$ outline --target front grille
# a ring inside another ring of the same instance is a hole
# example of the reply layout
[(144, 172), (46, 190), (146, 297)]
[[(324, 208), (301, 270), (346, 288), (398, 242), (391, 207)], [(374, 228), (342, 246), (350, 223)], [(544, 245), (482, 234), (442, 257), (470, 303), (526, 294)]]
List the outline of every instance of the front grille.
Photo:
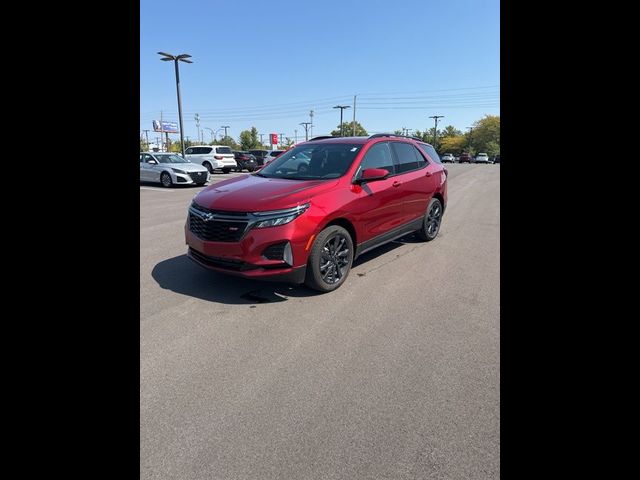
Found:
[(284, 249), (286, 245), (286, 241), (282, 243), (276, 244), (270, 246), (265, 249), (262, 255), (267, 259), (272, 260), (282, 260), (284, 256)]
[(207, 179), (207, 173), (205, 172), (190, 172), (189, 175), (194, 183), (204, 183)]
[(189, 213), (189, 228), (191, 232), (201, 239), (209, 241), (228, 242), (237, 242), (241, 239), (248, 222), (224, 221), (215, 220), (207, 221), (196, 215)]
[(222, 268), (235, 271), (243, 271), (258, 268), (243, 261), (219, 257), (207, 256), (189, 247), (189, 252), (193, 258), (206, 265), (219, 268)]

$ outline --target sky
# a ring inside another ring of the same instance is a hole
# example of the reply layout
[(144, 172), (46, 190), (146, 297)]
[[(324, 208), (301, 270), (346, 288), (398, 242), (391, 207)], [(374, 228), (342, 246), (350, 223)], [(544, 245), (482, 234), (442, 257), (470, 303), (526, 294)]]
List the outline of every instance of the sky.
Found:
[[(499, 0), (404, 0), (395, 2), (374, 0), (272, 1), (186, 0), (140, 0), (140, 130), (148, 129), (151, 143), (159, 135), (152, 130), (153, 119), (178, 122), (175, 69), (173, 62), (162, 62), (157, 52), (192, 55), (193, 64), (179, 63), (184, 134), (194, 141), (199, 136), (194, 114), (199, 114), (202, 134), (206, 143), (223, 135), (222, 125), (229, 126), (227, 133), (237, 140), (241, 131), (256, 127), (267, 144), (269, 132), (304, 141), (306, 131), (300, 123), (311, 121), (310, 110), (315, 111), (309, 135), (326, 135), (340, 125), (340, 109), (331, 108), (338, 105), (351, 106), (344, 110), (344, 122), (353, 120), (353, 102), (356, 95), (356, 118), (370, 134), (406, 129), (423, 131), (434, 126), (432, 115), (443, 115), (437, 127), (451, 125), (463, 131), (485, 115), (499, 115), (500, 69)], [(170, 135), (171, 140), (179, 140), (179, 135)]]

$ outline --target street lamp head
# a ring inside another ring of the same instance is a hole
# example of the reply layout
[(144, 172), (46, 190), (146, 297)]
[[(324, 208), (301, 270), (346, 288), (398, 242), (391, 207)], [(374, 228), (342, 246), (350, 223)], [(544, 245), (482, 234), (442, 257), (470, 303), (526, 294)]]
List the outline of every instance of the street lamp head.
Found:
[(181, 54), (176, 57), (176, 58), (181, 59), (191, 58), (192, 56), (188, 54)]
[(179, 58), (178, 60), (185, 63), (190, 63), (190, 64), (194, 62), (183, 58)]
[(163, 52), (157, 52), (158, 54), (168, 58), (166, 58), (161, 59), (167, 61), (170, 60), (175, 60), (175, 58), (173, 55)]

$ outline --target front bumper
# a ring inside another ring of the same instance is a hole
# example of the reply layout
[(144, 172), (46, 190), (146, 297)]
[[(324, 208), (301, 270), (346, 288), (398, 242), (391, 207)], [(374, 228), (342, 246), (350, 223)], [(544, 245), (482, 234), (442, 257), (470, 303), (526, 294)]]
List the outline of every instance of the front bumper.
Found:
[(199, 172), (181, 173), (171, 172), (172, 180), (174, 184), (188, 185), (201, 184), (206, 183), (209, 179), (209, 172)]
[[(247, 278), (303, 283), (306, 271), (306, 266), (313, 237), (317, 225), (305, 213), (286, 225), (264, 228), (250, 228), (240, 235), (233, 222), (224, 222), (217, 232), (219, 240), (206, 240), (190, 230), (191, 211), (185, 225), (185, 242), (189, 247), (189, 257), (204, 268)], [(267, 253), (268, 249), (287, 243), (290, 245), (290, 257), (287, 262), (284, 254), (277, 259), (269, 259)], [(193, 227), (197, 233), (200, 224), (196, 222)], [(237, 224), (240, 228), (244, 228), (242, 224)], [(220, 241), (223, 237), (226, 241)]]
[(210, 270), (235, 276), (252, 279), (296, 284), (300, 284), (304, 282), (306, 275), (306, 265), (295, 267), (277, 268), (275, 269), (262, 267), (241, 262), (230, 262), (220, 257), (215, 257), (205, 256), (193, 248), (189, 248), (187, 254), (190, 259), (199, 265)]

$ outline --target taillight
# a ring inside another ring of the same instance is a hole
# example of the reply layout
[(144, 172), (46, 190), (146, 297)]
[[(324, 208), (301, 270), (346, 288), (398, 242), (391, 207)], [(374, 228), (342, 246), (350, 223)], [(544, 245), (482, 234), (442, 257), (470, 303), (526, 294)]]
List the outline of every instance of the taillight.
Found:
[(221, 160), (225, 157), (221, 156), (214, 156), (214, 159), (219, 160)]

